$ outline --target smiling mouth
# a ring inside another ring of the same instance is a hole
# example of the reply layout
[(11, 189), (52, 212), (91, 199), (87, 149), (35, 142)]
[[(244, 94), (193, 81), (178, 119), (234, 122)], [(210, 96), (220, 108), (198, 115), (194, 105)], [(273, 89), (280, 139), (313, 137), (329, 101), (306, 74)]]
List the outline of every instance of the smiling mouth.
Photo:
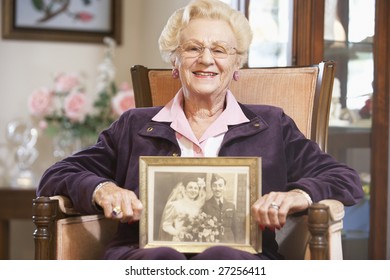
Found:
[(198, 76), (209, 77), (213, 77), (218, 75), (217, 73), (211, 72), (193, 72), (194, 75)]

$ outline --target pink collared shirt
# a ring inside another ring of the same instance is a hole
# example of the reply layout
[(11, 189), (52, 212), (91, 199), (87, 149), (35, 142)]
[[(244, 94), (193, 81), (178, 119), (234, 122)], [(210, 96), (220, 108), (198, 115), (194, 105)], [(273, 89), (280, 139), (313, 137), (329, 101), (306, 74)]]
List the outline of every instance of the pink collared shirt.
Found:
[(226, 108), (221, 114), (209, 127), (201, 137), (200, 140), (196, 138), (183, 111), (183, 95), (182, 90), (180, 90), (171, 101), (157, 114), (153, 117), (152, 121), (163, 122), (171, 122), (171, 128), (175, 130), (177, 140), (181, 149), (181, 157), (217, 157), (223, 138), (228, 129), (228, 125), (235, 125), (247, 122), (250, 122), (244, 114), (230, 90), (227, 91), (226, 98)]

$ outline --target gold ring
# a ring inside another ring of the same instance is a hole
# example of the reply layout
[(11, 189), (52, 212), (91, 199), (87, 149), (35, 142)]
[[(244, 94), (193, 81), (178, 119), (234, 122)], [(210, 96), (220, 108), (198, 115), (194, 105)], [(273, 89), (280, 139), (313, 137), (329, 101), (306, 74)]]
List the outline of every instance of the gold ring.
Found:
[(274, 202), (272, 202), (270, 206), (269, 207), (269, 208), (273, 208), (277, 210), (277, 212), (280, 208), (280, 206)]
[(115, 208), (114, 206), (112, 213), (114, 216), (118, 216), (122, 211), (120, 206), (116, 206)]

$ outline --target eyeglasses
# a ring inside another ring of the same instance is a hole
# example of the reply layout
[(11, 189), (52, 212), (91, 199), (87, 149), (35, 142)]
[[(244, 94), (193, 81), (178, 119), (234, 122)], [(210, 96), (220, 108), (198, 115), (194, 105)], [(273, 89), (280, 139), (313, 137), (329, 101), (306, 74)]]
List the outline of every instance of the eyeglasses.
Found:
[(200, 42), (193, 41), (189, 41), (185, 43), (184, 43), (178, 47), (178, 50), (180, 50), (183, 57), (188, 58), (196, 58), (200, 56), (204, 53), (205, 49), (209, 49), (210, 52), (213, 57), (219, 59), (224, 59), (228, 57), (229, 55), (233, 55), (237, 53), (237, 49), (232, 47), (227, 44), (228, 43), (222, 42), (216, 42), (211, 45), (212, 46), (207, 47), (200, 43)]

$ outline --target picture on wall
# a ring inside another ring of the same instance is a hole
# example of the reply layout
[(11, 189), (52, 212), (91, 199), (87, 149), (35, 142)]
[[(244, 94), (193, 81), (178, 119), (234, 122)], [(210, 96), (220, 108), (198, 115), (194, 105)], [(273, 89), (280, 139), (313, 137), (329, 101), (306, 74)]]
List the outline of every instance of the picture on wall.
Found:
[(119, 45), (121, 42), (121, 10), (122, 0), (108, 0), (104, 1), (94, 0), (70, 0), (58, 1), (52, 0), (46, 1), (38, 0), (3, 0), (2, 19), (3, 31), (2, 35), (4, 39), (38, 40), (80, 42), (89, 43), (103, 43), (103, 37), (112, 37)]

